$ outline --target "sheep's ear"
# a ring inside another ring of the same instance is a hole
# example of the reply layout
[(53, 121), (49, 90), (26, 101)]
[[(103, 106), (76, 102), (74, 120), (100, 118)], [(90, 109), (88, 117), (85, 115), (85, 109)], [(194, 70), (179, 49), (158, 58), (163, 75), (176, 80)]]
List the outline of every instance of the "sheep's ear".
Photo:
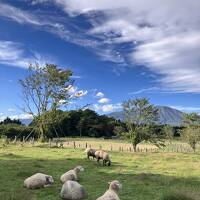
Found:
[(46, 178), (46, 183), (49, 184), (50, 182), (50, 177), (48, 176), (44, 177)]
[(109, 186), (111, 183), (112, 182), (108, 182)]

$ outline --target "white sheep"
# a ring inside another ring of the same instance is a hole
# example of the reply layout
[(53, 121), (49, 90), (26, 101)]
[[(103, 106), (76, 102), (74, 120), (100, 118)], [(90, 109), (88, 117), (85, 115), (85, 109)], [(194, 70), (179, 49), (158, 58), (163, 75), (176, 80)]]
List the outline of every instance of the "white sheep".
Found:
[(117, 193), (118, 193), (118, 192), (122, 187), (122, 185), (119, 181), (115, 180), (111, 182), (108, 182), (109, 186), (109, 189), (100, 197), (95, 200), (120, 200)]
[(99, 150), (95, 152), (95, 156), (97, 160), (98, 163), (100, 159), (101, 160), (102, 158), (103, 162), (103, 165), (106, 165), (107, 162), (109, 167), (111, 165), (111, 161), (108, 153), (103, 151), (104, 150)]
[(78, 181), (78, 176), (77, 176), (79, 172), (84, 171), (84, 168), (82, 166), (78, 166), (76, 167), (72, 170), (70, 170), (62, 175), (61, 175), (60, 179), (61, 183), (64, 183), (69, 180), (76, 181)]
[(95, 158), (95, 154), (96, 150), (91, 148), (86, 148), (86, 150), (84, 152), (86, 153), (88, 160), (90, 156), (94, 158), (93, 159)]
[(61, 190), (60, 197), (65, 200), (81, 200), (85, 198), (86, 196), (86, 192), (83, 186), (78, 183), (79, 182), (68, 180), (70, 181), (66, 181), (63, 185)]
[(25, 179), (24, 183), (24, 187), (26, 187), (30, 189), (37, 189), (51, 185), (54, 181), (52, 176), (41, 173), (37, 173)]

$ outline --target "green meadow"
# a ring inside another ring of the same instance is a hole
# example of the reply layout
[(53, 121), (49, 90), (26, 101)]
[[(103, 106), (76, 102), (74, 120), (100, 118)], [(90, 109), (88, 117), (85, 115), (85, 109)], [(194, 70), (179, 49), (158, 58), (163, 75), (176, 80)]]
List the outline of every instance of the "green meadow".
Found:
[[(86, 170), (79, 174), (81, 184), (86, 188), (88, 200), (94, 200), (105, 192), (108, 187), (107, 182), (116, 179), (122, 183), (123, 187), (119, 194), (120, 200), (195, 200), (200, 199), (200, 153), (178, 153), (156, 152), (152, 153), (114, 152), (110, 152), (112, 164), (109, 168), (98, 164), (95, 160), (88, 160), (82, 149), (74, 149), (70, 147), (66, 148), (48, 148), (47, 144), (32, 147), (28, 145), (23, 146), (19, 145), (9, 145), (6, 147), (0, 146), (0, 200), (55, 200), (60, 199), (59, 195), (61, 188), (60, 175), (78, 165), (82, 165)], [(55, 182), (52, 186), (37, 190), (30, 190), (22, 187), (24, 179), (37, 172), (42, 172), (53, 176)]]

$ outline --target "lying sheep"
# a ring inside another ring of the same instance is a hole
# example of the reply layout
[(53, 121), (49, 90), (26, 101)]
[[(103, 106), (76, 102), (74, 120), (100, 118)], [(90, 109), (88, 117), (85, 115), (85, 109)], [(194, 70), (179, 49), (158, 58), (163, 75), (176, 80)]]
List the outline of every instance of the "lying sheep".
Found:
[(83, 186), (78, 183), (79, 182), (68, 180), (70, 181), (67, 181), (63, 184), (60, 195), (62, 199), (67, 200), (81, 200), (85, 198), (86, 196), (86, 192)]
[(84, 168), (82, 166), (78, 166), (76, 167), (72, 170), (70, 170), (62, 175), (61, 175), (60, 179), (61, 183), (64, 183), (69, 180), (76, 181), (78, 181), (78, 176), (77, 176), (80, 171), (84, 171)]
[(86, 153), (88, 160), (90, 156), (94, 158), (93, 159), (95, 158), (95, 154), (96, 150), (91, 148), (86, 148), (86, 150), (84, 152)]
[(37, 189), (51, 185), (54, 181), (52, 176), (41, 173), (37, 173), (31, 176), (26, 179), (25, 179), (24, 183), (24, 187), (26, 187), (30, 189)]
[(122, 188), (122, 184), (118, 181), (117, 180), (107, 183), (110, 185), (108, 190), (100, 197), (95, 200), (120, 200), (117, 193), (118, 193), (118, 191)]
[(101, 158), (103, 161), (103, 165), (106, 165), (107, 162), (109, 167), (111, 165), (111, 161), (109, 157), (109, 154), (103, 151), (103, 150), (99, 150), (95, 152), (95, 156), (97, 160), (98, 163)]

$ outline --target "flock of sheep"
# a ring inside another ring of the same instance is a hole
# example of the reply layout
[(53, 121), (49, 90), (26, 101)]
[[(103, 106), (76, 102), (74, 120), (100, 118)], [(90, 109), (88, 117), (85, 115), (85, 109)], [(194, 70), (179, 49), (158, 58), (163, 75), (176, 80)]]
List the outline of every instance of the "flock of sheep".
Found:
[[(61, 189), (60, 196), (63, 200), (80, 200), (85, 199), (87, 195), (85, 189), (82, 185), (78, 183), (78, 173), (85, 170), (82, 166), (78, 166), (73, 169), (68, 171), (62, 175), (61, 174), (60, 180), (62, 184), (63, 184)], [(24, 187), (31, 189), (37, 189), (49, 186), (54, 183), (53, 177), (49, 175), (41, 173), (37, 173), (33, 175), (24, 180)], [(109, 188), (103, 195), (96, 199), (97, 200), (120, 200), (117, 193), (118, 193), (122, 186), (120, 182), (116, 180), (109, 182)], [(88, 147), (85, 151), (89, 160), (90, 157), (96, 158), (98, 163), (100, 161), (98, 160), (103, 160), (103, 165), (107, 165), (109, 166), (111, 165), (111, 161), (109, 157), (109, 154), (105, 152), (102, 150), (96, 150), (89, 148)]]

